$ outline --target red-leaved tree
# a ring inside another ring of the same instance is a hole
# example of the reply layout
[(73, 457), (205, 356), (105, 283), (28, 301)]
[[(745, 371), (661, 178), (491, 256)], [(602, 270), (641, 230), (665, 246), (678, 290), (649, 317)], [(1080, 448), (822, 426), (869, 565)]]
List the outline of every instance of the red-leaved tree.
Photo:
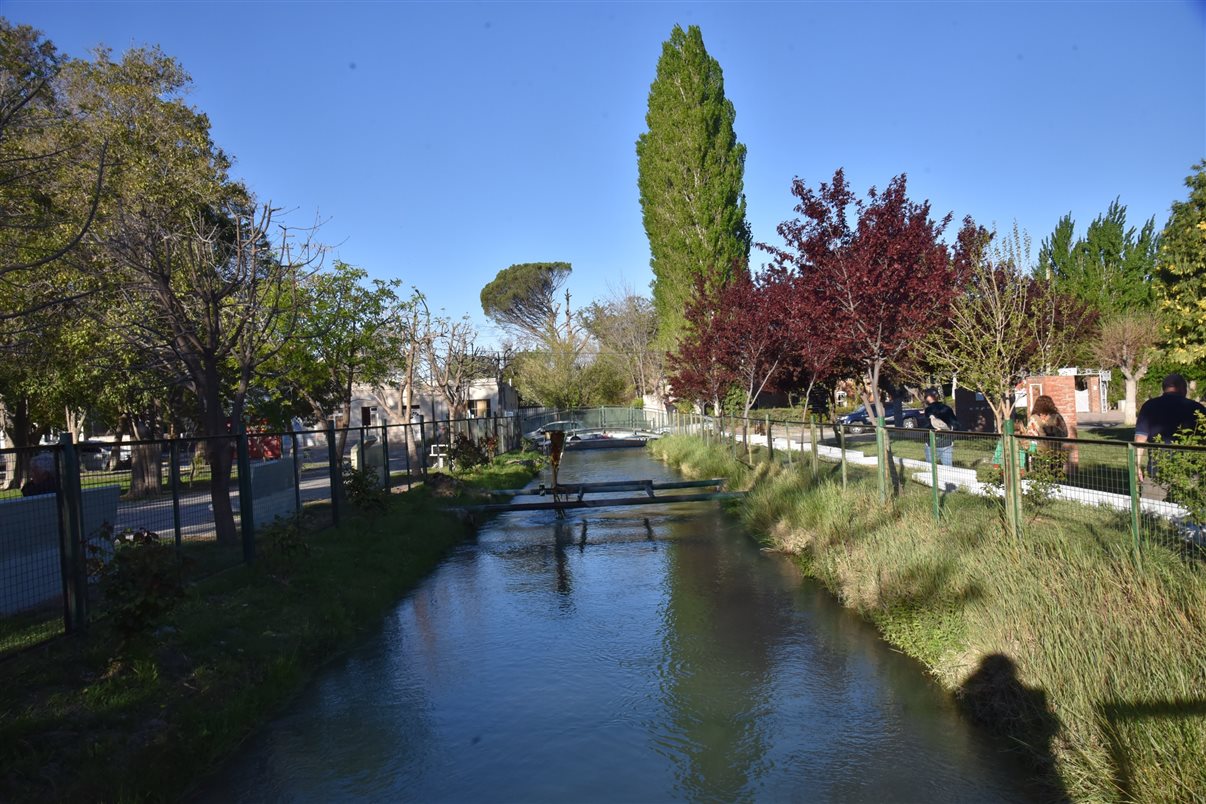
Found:
[(702, 403), (711, 403), (714, 412), (719, 411), (721, 401), (736, 380), (736, 374), (728, 358), (728, 349), (722, 338), (726, 328), (725, 315), (715, 296), (717, 291), (709, 293), (702, 282), (697, 281), (696, 291), (687, 305), (685, 312), (685, 331), (676, 351), (667, 355), (667, 369), (670, 385), (676, 397)]
[(743, 415), (747, 416), (759, 394), (771, 386), (782, 369), (788, 352), (787, 301), (790, 297), (788, 276), (766, 273), (754, 279), (743, 266), (734, 269), (732, 281), (709, 291), (700, 280), (693, 298), (686, 311), (687, 331), (676, 352), (669, 356), (672, 386), (679, 396), (709, 402), (718, 410), (722, 398), (734, 387), (740, 388), (743, 396)]
[(799, 390), (806, 405), (811, 407), (813, 390), (817, 385), (831, 379), (843, 366), (843, 342), (836, 337), (828, 308), (818, 297), (814, 287), (797, 274), (791, 273), (779, 266), (771, 265), (766, 272), (780, 289), (774, 302), (780, 305), (785, 322), (785, 347), (782, 366), (777, 385), (780, 390)]
[[(950, 302), (960, 286), (965, 262), (954, 258), (940, 238), (952, 219), (949, 214), (937, 222), (931, 219), (929, 201), (918, 203), (907, 198), (905, 175), (896, 176), (881, 193), (872, 188), (865, 199), (857, 198), (839, 168), (830, 183), (823, 183), (814, 191), (797, 178), (791, 190), (799, 201), (794, 211), (801, 217), (784, 222), (776, 229), (785, 242), (782, 247), (759, 244), (772, 255), (776, 266), (796, 274), (806, 308), (795, 315), (824, 318), (836, 353), (855, 359), (862, 369), (878, 415), (884, 415), (884, 406), (878, 390), (882, 366), (902, 356), (919, 338), (944, 325)], [(853, 211), (854, 223), (847, 217)]]

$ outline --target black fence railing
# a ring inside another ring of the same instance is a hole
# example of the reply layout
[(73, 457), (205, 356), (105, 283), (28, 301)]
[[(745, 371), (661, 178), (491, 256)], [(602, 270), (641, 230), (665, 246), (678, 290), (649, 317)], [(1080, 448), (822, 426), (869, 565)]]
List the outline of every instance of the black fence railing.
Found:
[(161, 543), (175, 545), (190, 581), (254, 559), (257, 535), (274, 522), (304, 513), (317, 525), (338, 523), (343, 507), (342, 491), (345, 470), (366, 471), (382, 488), (408, 488), (434, 470), (451, 467), (469, 440), (485, 453), (505, 453), (522, 447), (523, 434), (518, 417), (508, 416), (404, 424), (164, 439), (132, 442), (74, 444), (67, 435), (59, 443), (29, 448), (0, 450), (0, 480), (12, 487), (0, 492), (0, 656), (84, 626), (105, 609), (98, 582), (117, 537), (151, 532)]

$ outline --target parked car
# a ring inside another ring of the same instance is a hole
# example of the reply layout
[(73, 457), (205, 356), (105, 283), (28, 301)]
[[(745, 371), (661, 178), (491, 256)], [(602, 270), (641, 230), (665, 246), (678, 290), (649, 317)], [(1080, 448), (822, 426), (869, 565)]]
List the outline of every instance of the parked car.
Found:
[(76, 447), (81, 467), (86, 471), (105, 471), (108, 467), (108, 463), (111, 453), (112, 445), (106, 442), (92, 441), (81, 441)]
[[(850, 413), (838, 418), (838, 423), (847, 426), (849, 433), (856, 434), (866, 432), (874, 427), (873, 419), (868, 415), (865, 406), (861, 405)], [(903, 428), (913, 429), (922, 426), (923, 414), (922, 408), (903, 408)], [(890, 419), (885, 421), (889, 426), (893, 426)]]

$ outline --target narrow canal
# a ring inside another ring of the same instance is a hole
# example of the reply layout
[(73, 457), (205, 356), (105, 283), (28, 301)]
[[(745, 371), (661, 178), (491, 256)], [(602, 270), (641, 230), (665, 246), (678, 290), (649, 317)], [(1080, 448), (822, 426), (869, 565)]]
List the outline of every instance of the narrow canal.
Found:
[[(894, 651), (783, 557), (764, 554), (714, 502), (674, 506), (595, 509), (558, 519), (551, 511), (497, 516), (444, 561), (388, 618), (380, 632), (330, 666), (287, 713), (261, 732), (211, 781), (202, 801), (698, 801), (1017, 801), (1029, 798), (1020, 770), (999, 744), (972, 728), (917, 664)], [(561, 476), (566, 480), (671, 479), (671, 472), (635, 450), (567, 453)]]

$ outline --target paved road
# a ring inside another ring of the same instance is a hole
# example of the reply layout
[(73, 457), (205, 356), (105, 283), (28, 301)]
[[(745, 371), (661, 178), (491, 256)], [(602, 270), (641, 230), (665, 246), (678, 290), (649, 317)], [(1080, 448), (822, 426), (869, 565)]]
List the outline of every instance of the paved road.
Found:
[[(150, 499), (119, 502), (116, 525), (118, 530), (145, 528), (156, 532), (166, 539), (174, 537), (174, 520), (172, 500), (170, 494)], [(211, 495), (208, 489), (185, 492), (180, 497), (180, 517), (182, 538), (186, 540), (213, 536), (214, 530)], [(310, 470), (301, 474), (301, 496), (303, 502), (330, 499), (330, 478), (326, 470)], [(239, 511), (239, 498), (237, 482), (232, 482), (230, 496), (235, 511)]]

